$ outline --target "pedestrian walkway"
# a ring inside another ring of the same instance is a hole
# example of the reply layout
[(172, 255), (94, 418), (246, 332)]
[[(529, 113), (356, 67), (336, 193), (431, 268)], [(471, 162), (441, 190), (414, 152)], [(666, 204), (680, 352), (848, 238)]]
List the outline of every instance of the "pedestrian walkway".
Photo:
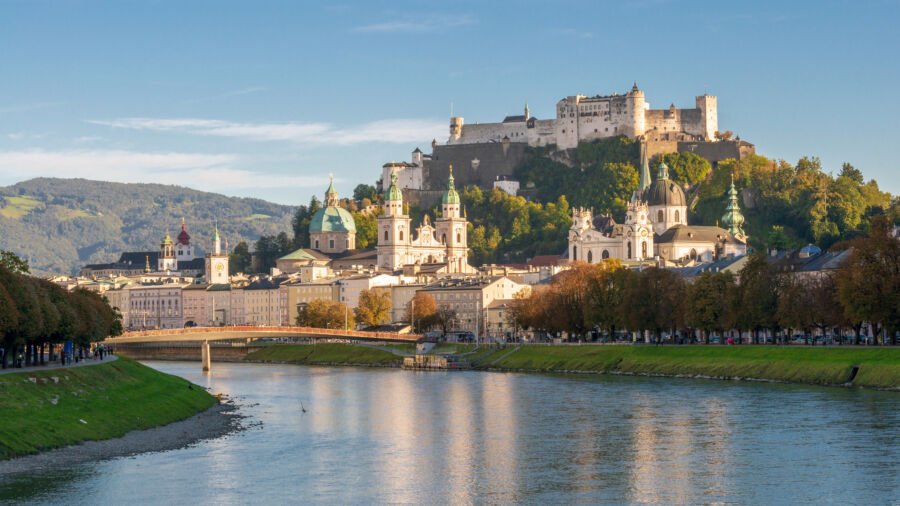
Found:
[(117, 355), (109, 355), (102, 360), (96, 359), (84, 360), (77, 362), (73, 362), (65, 366), (60, 365), (59, 361), (54, 361), (42, 366), (32, 366), (20, 368), (9, 367), (6, 369), (0, 369), (0, 374), (31, 372), (56, 369), (65, 369), (69, 368), (102, 364), (117, 360)]

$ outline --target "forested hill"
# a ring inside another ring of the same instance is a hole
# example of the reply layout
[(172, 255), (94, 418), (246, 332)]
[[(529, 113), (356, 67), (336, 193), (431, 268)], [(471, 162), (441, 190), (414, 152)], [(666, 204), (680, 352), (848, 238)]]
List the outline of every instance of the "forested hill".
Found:
[(33, 271), (45, 273), (73, 273), (83, 264), (115, 261), (122, 251), (156, 250), (167, 229), (174, 238), (180, 231), (182, 217), (186, 220), (187, 228), (198, 255), (208, 250), (216, 218), (221, 236), (233, 246), (240, 241), (254, 242), (262, 235), (290, 230), (294, 208), (257, 199), (231, 197), (182, 187), (154, 184), (128, 184), (76, 179), (37, 178), (6, 187), (0, 187), (0, 250), (10, 250), (29, 260)]

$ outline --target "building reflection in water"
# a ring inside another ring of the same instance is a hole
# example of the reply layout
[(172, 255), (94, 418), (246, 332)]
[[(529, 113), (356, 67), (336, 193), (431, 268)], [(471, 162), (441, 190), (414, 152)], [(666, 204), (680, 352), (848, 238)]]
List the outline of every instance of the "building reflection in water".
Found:
[(488, 488), (505, 501), (512, 500), (518, 495), (519, 459), (517, 448), (519, 415), (514, 397), (515, 393), (513, 375), (505, 374), (481, 375), (479, 384), (483, 418), (481, 426), (474, 433), (480, 435), (477, 447), (470, 450), (483, 456), (484, 462), (479, 466), (481, 475), (477, 478), (488, 482)]

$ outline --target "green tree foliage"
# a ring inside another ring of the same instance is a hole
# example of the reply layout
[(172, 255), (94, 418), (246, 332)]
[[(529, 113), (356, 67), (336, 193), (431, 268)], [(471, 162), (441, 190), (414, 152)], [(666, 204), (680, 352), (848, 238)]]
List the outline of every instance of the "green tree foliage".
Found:
[(363, 184), (359, 184), (354, 188), (353, 193), (353, 199), (358, 202), (362, 202), (364, 199), (368, 199), (371, 202), (376, 201), (378, 192), (375, 187), (371, 185)]
[(355, 319), (354, 312), (349, 310), (346, 304), (324, 299), (316, 299), (307, 304), (298, 314), (296, 321), (297, 325), (307, 327), (335, 329), (345, 329), (345, 323), (348, 329), (353, 329), (355, 326)]
[(736, 286), (734, 276), (729, 272), (721, 272), (715, 273), (705, 272), (687, 288), (686, 313), (687, 324), (691, 327), (701, 330), (704, 341), (708, 344), (711, 332), (720, 332), (733, 327), (734, 319), (734, 308), (729, 302), (735, 296)]
[(360, 294), (357, 307), (353, 310), (355, 315), (356, 321), (367, 327), (371, 327), (380, 325), (391, 320), (391, 298), (390, 294), (385, 292), (381, 293), (375, 290), (363, 290)]
[(687, 183), (692, 185), (703, 181), (711, 170), (711, 165), (706, 159), (690, 152), (682, 152), (678, 153), (670, 153), (661, 155), (656, 162), (664, 162), (669, 168), (669, 178), (681, 183)]
[(311, 196), (309, 205), (301, 205), (296, 211), (292, 220), (293, 238), (293, 242), (296, 248), (306, 248), (310, 247), (309, 240), (309, 228), (312, 216), (322, 207), (320, 202), (315, 196)]
[(6, 367), (9, 359), (16, 350), (24, 350), (27, 364), (38, 357), (43, 361), (43, 353), (38, 352), (46, 345), (71, 340), (78, 346), (85, 346), (112, 336), (121, 334), (121, 315), (109, 306), (108, 302), (98, 294), (84, 289), (79, 289), (69, 292), (50, 282), (11, 271), (0, 265), (0, 347), (6, 351), (1, 366)]
[(238, 273), (245, 273), (250, 272), (252, 261), (252, 257), (247, 242), (242, 241), (236, 245), (229, 257), (229, 274), (234, 275)]
[(29, 273), (29, 269), (28, 262), (20, 258), (14, 253), (10, 251), (0, 250), (0, 266), (1, 266), (15, 273)]
[(469, 221), (468, 240), (470, 251), (470, 262), (474, 264), (522, 261), (539, 254), (560, 253), (566, 249), (566, 238), (571, 222), (569, 206), (564, 197), (543, 205), (528, 201), (522, 197), (511, 196), (495, 188), (488, 192), (483, 192), (477, 187), (463, 189), (460, 194)]
[(383, 210), (379, 210), (376, 214), (366, 214), (359, 212), (352, 213), (356, 229), (356, 249), (374, 248), (377, 244), (377, 237), (378, 231), (377, 216), (383, 214)]
[(253, 260), (253, 268), (258, 272), (269, 272), (271, 268), (275, 267), (277, 259), (289, 253), (294, 250), (294, 243), (290, 240), (285, 232), (281, 232), (277, 235), (273, 236), (263, 236), (258, 239), (254, 245)]

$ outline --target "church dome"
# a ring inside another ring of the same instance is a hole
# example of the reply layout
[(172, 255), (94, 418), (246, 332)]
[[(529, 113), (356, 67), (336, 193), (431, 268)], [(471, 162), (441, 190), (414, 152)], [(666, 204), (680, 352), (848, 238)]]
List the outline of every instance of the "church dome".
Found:
[(686, 206), (686, 198), (683, 190), (680, 185), (668, 179), (668, 166), (663, 162), (659, 167), (658, 178), (643, 193), (643, 200), (650, 206), (656, 206), (660, 205), (671, 206)]
[(683, 190), (679, 184), (669, 180), (657, 180), (645, 190), (643, 197), (649, 206), (663, 205), (672, 206), (686, 206), (686, 198)]
[(177, 237), (177, 243), (184, 245), (190, 245), (190, 235), (186, 231), (185, 225), (183, 220), (182, 226), (182, 230)]
[(350, 212), (340, 207), (332, 206), (323, 208), (315, 213), (311, 220), (309, 228), (309, 232), (356, 232), (355, 222)]

